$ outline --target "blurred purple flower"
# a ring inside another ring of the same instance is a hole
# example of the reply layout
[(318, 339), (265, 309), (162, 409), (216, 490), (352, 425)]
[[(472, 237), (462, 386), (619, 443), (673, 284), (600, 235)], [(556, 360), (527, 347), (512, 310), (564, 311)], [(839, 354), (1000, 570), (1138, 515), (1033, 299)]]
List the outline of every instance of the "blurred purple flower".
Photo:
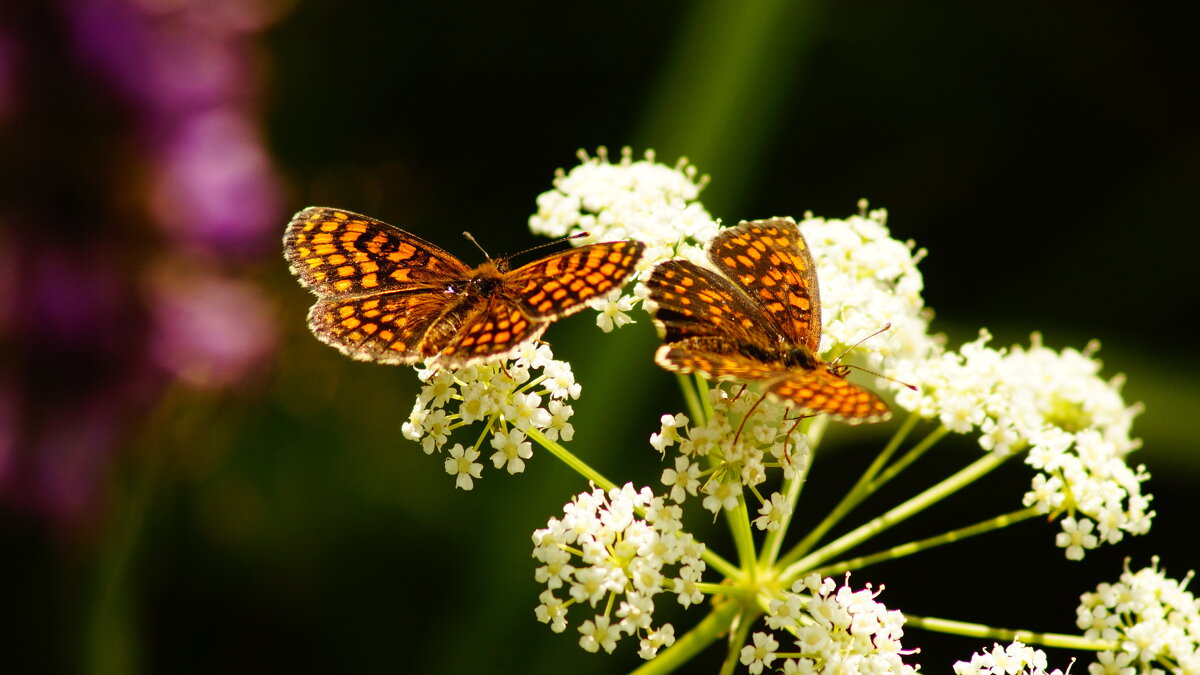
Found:
[(178, 379), (194, 386), (208, 388), (233, 386), (243, 381), (261, 366), (275, 349), (277, 336), (275, 309), (254, 284), (226, 279), (203, 272), (189, 274), (167, 273), (161, 269), (151, 283), (153, 316), (152, 357), (157, 364)]
[[(0, 339), (15, 364), (12, 373), (0, 373), (0, 498), (45, 515), (67, 530), (96, 521), (111, 460), (137, 420), (153, 406), (170, 380), (199, 388), (233, 388), (263, 369), (275, 347), (274, 308), (262, 290), (244, 279), (258, 256), (275, 255), (282, 223), (282, 185), (263, 141), (259, 120), (257, 35), (290, 5), (268, 0), (61, 0), (20, 5), (22, 11), (0, 14), (0, 127), (14, 142), (16, 165), (24, 156), (44, 176), (18, 208), (0, 215), (16, 226), (9, 235), (0, 230)], [(71, 138), (70, 158), (47, 158), (44, 150), (60, 138)], [(68, 103), (86, 95), (86, 103), (63, 115), (63, 92)], [(157, 245), (146, 245), (147, 226), (164, 233)], [(9, 127), (27, 123), (34, 134), (9, 134)]]

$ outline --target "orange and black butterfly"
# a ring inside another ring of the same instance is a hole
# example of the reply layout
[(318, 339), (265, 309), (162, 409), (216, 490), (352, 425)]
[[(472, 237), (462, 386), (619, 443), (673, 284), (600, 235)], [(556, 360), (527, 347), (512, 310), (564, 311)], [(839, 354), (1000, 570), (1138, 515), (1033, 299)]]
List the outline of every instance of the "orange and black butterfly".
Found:
[(507, 259), (489, 260), (473, 269), (442, 249), (414, 235), (376, 219), (335, 208), (309, 207), (296, 214), (286, 228), (283, 251), (294, 275), (319, 298), (309, 312), (308, 325), (317, 338), (355, 359), (390, 364), (413, 364), (435, 356), (441, 367), (456, 368), (487, 359), (502, 358), (542, 334), (551, 321), (583, 309), (588, 302), (624, 284), (643, 253), (644, 245), (634, 240), (592, 244), (556, 253), (511, 270)]
[(708, 245), (707, 256), (719, 273), (685, 260), (672, 260), (656, 265), (648, 280), (649, 302), (663, 345), (656, 351), (656, 362), (669, 371), (700, 374), (709, 379), (762, 382), (767, 395), (810, 414), (821, 413), (852, 423), (884, 421), (891, 416), (888, 407), (877, 394), (844, 379), (850, 367), (824, 362), (817, 356), (821, 333), (821, 311), (816, 273), (809, 249), (795, 222), (785, 217), (745, 222), (719, 233)]

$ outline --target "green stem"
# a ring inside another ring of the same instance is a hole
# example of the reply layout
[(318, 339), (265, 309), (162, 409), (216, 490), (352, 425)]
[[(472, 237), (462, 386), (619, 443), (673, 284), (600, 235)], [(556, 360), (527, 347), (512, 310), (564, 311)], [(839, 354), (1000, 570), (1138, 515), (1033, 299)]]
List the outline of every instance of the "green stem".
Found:
[(781, 582), (786, 585), (821, 563), (913, 516), (931, 505), (964, 488), (988, 473), (1013, 455), (1006, 453), (989, 452), (960, 471), (896, 507), (788, 566), (780, 576)]
[(1117, 649), (1119, 645), (1113, 642), (1087, 639), (1081, 636), (997, 628), (971, 623), (935, 618), (921, 617), (906, 614), (906, 627), (913, 626), (940, 633), (995, 640), (1001, 642), (1011, 642), (1017, 639), (1026, 644), (1034, 644), (1051, 647), (1095, 651), (1107, 651)]
[(758, 568), (757, 557), (750, 525), (748, 511), (743, 494), (738, 496), (738, 506), (731, 510), (723, 510), (724, 515), (731, 532), (738, 555), (739, 565), (744, 574), (748, 572), (748, 579), (751, 584), (756, 583)]
[(658, 675), (673, 672), (705, 648), (709, 646), (728, 630), (734, 618), (741, 610), (744, 605), (735, 601), (726, 601), (718, 605), (698, 624), (681, 637), (670, 647), (662, 651), (652, 660), (633, 671), (633, 675)]
[(741, 648), (746, 642), (750, 630), (755, 623), (759, 615), (757, 611), (748, 607), (734, 618), (733, 631), (728, 642), (728, 651), (719, 671), (719, 675), (732, 675), (739, 664)]
[(591, 467), (560, 444), (547, 438), (540, 430), (531, 427), (526, 430), (526, 436), (550, 452), (561, 461), (599, 487), (606, 491), (614, 489), (617, 485)]
[(780, 561), (784, 565), (789, 564), (808, 552), (828, 531), (838, 523), (855, 507), (871, 494), (868, 486), (891, 458), (903, 441), (920, 420), (917, 415), (913, 414), (908, 416), (873, 462), (864, 472), (838, 505), (826, 517), (821, 523), (817, 526)]
[(894, 464), (887, 469), (879, 478), (871, 483), (870, 490), (874, 492), (884, 485), (918, 459), (939, 440), (950, 432), (945, 426), (940, 425)]
[(834, 577), (848, 570), (857, 570), (879, 562), (902, 557), (1005, 527), (1039, 515), (1037, 507), (1030, 507), (1010, 513), (1001, 515), (991, 519), (915, 542), (899, 545), (872, 555), (858, 557), (814, 570), (823, 577)]
[(702, 418), (702, 408), (700, 402), (695, 386), (693, 384), (692, 379), (686, 376), (677, 374), (676, 378), (680, 386), (690, 418), (694, 423), (699, 423)]

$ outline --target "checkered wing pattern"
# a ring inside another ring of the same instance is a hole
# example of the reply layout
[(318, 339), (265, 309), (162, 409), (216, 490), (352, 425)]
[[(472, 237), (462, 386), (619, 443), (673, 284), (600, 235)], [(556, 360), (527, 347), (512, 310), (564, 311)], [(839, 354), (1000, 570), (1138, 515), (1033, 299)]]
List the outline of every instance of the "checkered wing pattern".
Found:
[(370, 217), (338, 209), (325, 207), (309, 207), (296, 214), (287, 227), (284, 238), (285, 256), (300, 283), (322, 298), (344, 298), (396, 291), (443, 288), (453, 281), (467, 278), (471, 270), (452, 255), (415, 235)]
[(789, 219), (775, 218), (770, 220), (751, 221), (720, 232), (712, 241), (708, 250), (709, 259), (727, 277), (741, 287), (772, 319), (772, 326), (778, 328), (792, 345), (805, 345), (814, 355), (820, 348), (821, 322), (819, 293), (814, 264), (808, 247), (796, 224)]
[(553, 254), (527, 264), (504, 275), (505, 294), (518, 298), (531, 316), (540, 319), (555, 318), (571, 314), (582, 309), (591, 301), (622, 285), (634, 270), (645, 248), (643, 243), (635, 241), (617, 241), (593, 244)]
[(746, 222), (717, 234), (706, 253), (720, 274), (681, 259), (657, 265), (646, 283), (649, 293), (647, 302), (664, 343), (656, 353), (656, 362), (668, 370), (684, 373), (697, 373), (711, 379), (764, 383), (765, 393), (806, 413), (822, 413), (852, 423), (885, 421), (891, 413), (878, 395), (845, 380), (845, 367), (828, 365), (816, 356), (820, 341), (820, 301), (814, 266), (807, 245), (794, 221), (781, 218)]
[(825, 413), (834, 418), (853, 423), (872, 423), (886, 421), (891, 414), (887, 404), (875, 393), (852, 383), (833, 371), (825, 364), (820, 364), (816, 369), (809, 371), (790, 370), (783, 378), (768, 384), (767, 394), (781, 400), (792, 403), (796, 407), (810, 413)]
[[(440, 346), (447, 344), (461, 321), (455, 322), (454, 315), (447, 316), (448, 303), (442, 294), (410, 291), (349, 298), (319, 300), (310, 310), (308, 319), (309, 327), (316, 337), (354, 359), (389, 364), (412, 364), (437, 354)], [(444, 328), (438, 331), (430, 331), (435, 324)]]
[(588, 301), (626, 282), (645, 248), (639, 241), (607, 242), (553, 254), (508, 272), (506, 260), (488, 261), (473, 269), (431, 243), (376, 219), (334, 208), (311, 207), (298, 212), (285, 230), (284, 253), (295, 276), (319, 297), (309, 314), (309, 326), (317, 338), (355, 359), (391, 364), (412, 364), (435, 356), (440, 365), (454, 369), (477, 361), (507, 356), (524, 343), (539, 337), (553, 320), (582, 309)]
[(785, 338), (768, 315), (742, 291), (732, 285), (727, 279), (712, 271), (685, 260), (670, 260), (657, 265), (646, 283), (649, 294), (649, 305), (653, 312), (657, 329), (665, 343), (670, 344), (693, 338), (718, 338), (769, 347)]

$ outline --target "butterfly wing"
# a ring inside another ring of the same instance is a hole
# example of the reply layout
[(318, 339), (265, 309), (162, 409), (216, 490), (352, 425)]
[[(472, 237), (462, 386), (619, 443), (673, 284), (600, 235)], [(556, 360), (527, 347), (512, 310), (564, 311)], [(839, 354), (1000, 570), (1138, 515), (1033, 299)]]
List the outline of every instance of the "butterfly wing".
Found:
[(882, 422), (892, 417), (887, 404), (875, 393), (850, 382), (829, 370), (827, 366), (823, 364), (812, 370), (789, 370), (779, 379), (768, 386), (767, 395), (810, 413), (823, 413), (852, 424)]
[(794, 221), (788, 218), (771, 219), (745, 222), (721, 232), (711, 241), (708, 251), (710, 261), (749, 296), (792, 345), (802, 345), (815, 355), (819, 350), (821, 331), (819, 292), (814, 264), (807, 244)]
[(692, 337), (660, 346), (655, 355), (655, 361), (665, 369), (685, 374), (696, 373), (708, 379), (745, 381), (755, 381), (779, 378), (787, 374), (787, 370), (775, 363), (763, 360), (760, 355), (755, 355), (742, 343), (722, 337)]
[(774, 323), (755, 302), (721, 275), (686, 260), (670, 260), (656, 265), (646, 284), (649, 295), (647, 301), (660, 336), (668, 345), (693, 338), (722, 338), (734, 343), (738, 342), (769, 347), (783, 337), (775, 327)]
[(524, 343), (537, 338), (546, 330), (550, 322), (531, 317), (524, 306), (501, 294), (494, 294), (470, 304), (464, 303), (442, 317), (431, 329), (422, 347), (430, 356), (437, 355), (439, 366), (459, 368), (474, 362), (507, 356)]
[(588, 245), (552, 254), (504, 274), (503, 295), (519, 300), (529, 315), (538, 320), (550, 320), (571, 314), (584, 308), (588, 302), (624, 284), (640, 259), (645, 247), (643, 243), (636, 241), (616, 241)]
[(428, 291), (413, 291), (379, 294), (363, 297), (333, 298), (321, 299), (309, 310), (308, 325), (316, 337), (354, 359), (389, 364), (411, 364), (419, 362), (432, 355), (426, 346), (432, 327), (446, 325), (448, 301), (442, 294)]
[(303, 285), (322, 298), (348, 298), (380, 293), (421, 289), (440, 290), (449, 283), (467, 278), (471, 270), (451, 254), (412, 234), (373, 218), (330, 207), (309, 207), (297, 213), (287, 226), (284, 237), (284, 250), (291, 269)]

